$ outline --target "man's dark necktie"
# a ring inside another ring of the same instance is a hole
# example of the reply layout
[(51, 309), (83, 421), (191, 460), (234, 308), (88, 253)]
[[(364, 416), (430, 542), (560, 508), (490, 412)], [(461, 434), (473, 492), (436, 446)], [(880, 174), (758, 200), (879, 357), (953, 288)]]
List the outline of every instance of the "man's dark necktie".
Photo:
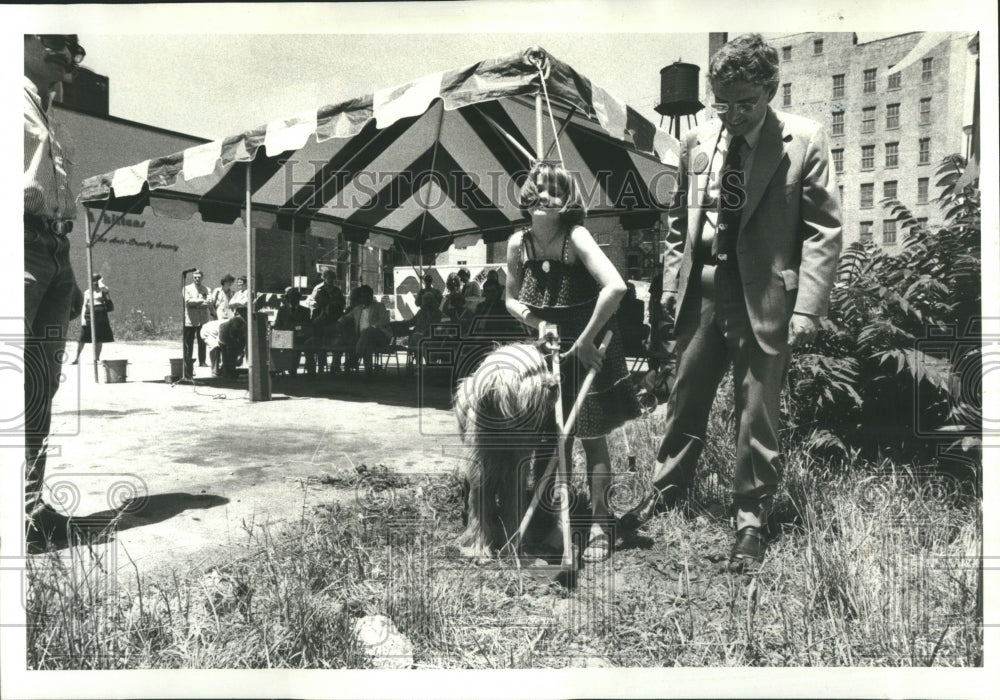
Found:
[(720, 262), (731, 262), (735, 260), (736, 246), (742, 207), (746, 200), (745, 175), (742, 169), (741, 149), (745, 143), (744, 136), (734, 136), (730, 142), (720, 178), (718, 227), (713, 246), (713, 257)]

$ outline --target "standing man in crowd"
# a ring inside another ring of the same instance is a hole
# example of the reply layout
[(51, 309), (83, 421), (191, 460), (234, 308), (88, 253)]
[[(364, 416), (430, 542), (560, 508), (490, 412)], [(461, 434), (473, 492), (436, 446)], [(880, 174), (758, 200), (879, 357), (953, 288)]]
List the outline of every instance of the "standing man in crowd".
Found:
[(194, 343), (197, 338), (198, 348), (199, 367), (206, 367), (206, 345), (200, 334), (201, 327), (211, 320), (211, 308), (208, 288), (202, 283), (203, 273), (197, 268), (192, 274), (193, 281), (184, 288), (185, 317), (183, 341), (183, 355), (186, 369), (193, 361), (193, 353)]
[(72, 160), (64, 134), (53, 120), (51, 107), (54, 93), (62, 82), (70, 82), (85, 54), (75, 35), (24, 35), (24, 286), (25, 342), (24, 346), (25, 386), (25, 488), (26, 536), (29, 553), (40, 551), (49, 542), (65, 538), (70, 520), (45, 504), (42, 495), (53, 400), (58, 389), (68, 321), (81, 315), (83, 299), (70, 263), (69, 250), (76, 209), (70, 186)]
[(732, 364), (737, 431), (733, 489), (737, 536), (729, 558), (729, 570), (739, 572), (758, 565), (764, 554), (763, 525), (780, 477), (781, 463), (778, 441), (779, 397), (792, 349), (812, 340), (827, 309), (841, 247), (841, 211), (830, 175), (828, 142), (821, 126), (806, 118), (775, 112), (768, 106), (779, 85), (778, 54), (758, 34), (740, 36), (719, 49), (710, 61), (709, 78), (716, 100), (712, 107), (720, 118), (693, 129), (685, 138), (681, 155), (680, 203), (671, 211), (669, 244), (664, 255), (663, 293), (676, 296), (676, 331), (679, 354), (676, 382), (667, 404), (665, 433), (653, 473), (654, 492), (621, 520), (623, 529), (632, 529), (649, 520), (659, 509), (676, 504), (691, 485), (717, 386)]
[(461, 284), (461, 293), (466, 297), (479, 297), (483, 294), (479, 283), (471, 279), (471, 274), (468, 268), (462, 266), (457, 273)]
[[(334, 340), (337, 322), (344, 313), (346, 302), (343, 292), (337, 284), (336, 274), (333, 268), (327, 267), (322, 270), (322, 280), (313, 290), (307, 303), (311, 307), (312, 339), (312, 352), (307, 352), (306, 360), (308, 374), (315, 374), (317, 370), (322, 373), (326, 371), (326, 355)], [(332, 371), (340, 372), (339, 354), (334, 356)]]

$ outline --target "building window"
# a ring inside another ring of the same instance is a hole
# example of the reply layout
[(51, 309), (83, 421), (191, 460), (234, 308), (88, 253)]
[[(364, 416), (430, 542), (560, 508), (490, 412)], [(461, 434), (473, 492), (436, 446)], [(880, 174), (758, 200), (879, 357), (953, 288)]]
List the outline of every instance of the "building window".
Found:
[(867, 145), (862, 147), (861, 156), (861, 170), (874, 170), (874, 155), (875, 145)]
[(918, 164), (925, 165), (930, 163), (930, 137), (919, 139), (919, 157)]
[(862, 243), (872, 243), (872, 233), (873, 221), (860, 221), (859, 238)]
[(890, 143), (886, 143), (885, 148), (886, 155), (885, 166), (887, 168), (894, 168), (898, 167), (899, 154), (898, 153), (898, 142), (892, 142)]
[(842, 136), (844, 133), (844, 112), (834, 112), (832, 116), (832, 134), (835, 136)]
[(875, 130), (875, 123), (876, 107), (865, 107), (862, 111), (862, 133), (873, 133)]
[(835, 173), (843, 173), (843, 157), (844, 149), (832, 149), (832, 153), (834, 168)]
[(918, 178), (917, 199), (917, 204), (927, 204), (929, 196), (929, 178)]
[[(888, 76), (888, 90), (897, 90), (901, 89), (901, 71), (893, 73)], [(890, 70), (893, 66), (889, 66)]]
[(791, 83), (786, 83), (782, 85), (783, 106), (791, 106)]
[(931, 122), (931, 97), (921, 98), (919, 106), (919, 123), (923, 125), (930, 124)]
[(887, 246), (896, 244), (896, 220), (892, 219), (887, 219), (883, 221), (883, 245)]
[(786, 46), (782, 48), (782, 61), (790, 61), (792, 56), (792, 46)]
[(863, 73), (863, 93), (875, 93), (876, 69), (865, 69)]
[(887, 105), (886, 118), (886, 129), (898, 129), (900, 126), (900, 104), (896, 103)]
[(821, 55), (823, 52), (823, 39), (814, 39), (813, 45), (814, 51), (814, 55)]
[(898, 196), (898, 185), (897, 181), (885, 181), (883, 187), (883, 193), (884, 199), (892, 200), (896, 200)]
[(870, 209), (873, 207), (874, 199), (874, 183), (865, 183), (860, 185), (860, 209)]
[(832, 98), (841, 98), (844, 96), (845, 78), (845, 74), (833, 75), (833, 89)]
[(839, 184), (838, 189), (838, 194), (839, 198), (838, 200), (840, 203), (842, 207), (844, 203), (844, 186)]
[(931, 81), (933, 77), (933, 57), (929, 57), (922, 60), (922, 72), (921, 76), (922, 82), (926, 83)]

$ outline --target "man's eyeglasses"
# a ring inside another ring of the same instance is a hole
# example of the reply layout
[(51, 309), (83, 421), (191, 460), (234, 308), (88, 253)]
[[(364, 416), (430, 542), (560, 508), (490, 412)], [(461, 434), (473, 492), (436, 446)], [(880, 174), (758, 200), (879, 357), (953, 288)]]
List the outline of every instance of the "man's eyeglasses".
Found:
[(86, 55), (85, 49), (73, 39), (64, 35), (37, 35), (40, 41), (45, 48), (53, 52), (58, 53), (68, 48), (71, 54), (73, 63), (79, 65), (83, 61)]
[(752, 100), (744, 100), (732, 104), (723, 102), (710, 103), (712, 108), (717, 114), (725, 114), (731, 112), (737, 112), (745, 115), (750, 113), (757, 105), (763, 94)]

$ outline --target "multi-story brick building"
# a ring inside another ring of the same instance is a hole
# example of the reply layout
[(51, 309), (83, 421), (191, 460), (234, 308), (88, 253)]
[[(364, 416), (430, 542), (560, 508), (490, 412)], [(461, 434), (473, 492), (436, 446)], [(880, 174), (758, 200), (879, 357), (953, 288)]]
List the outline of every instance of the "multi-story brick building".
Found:
[[(975, 57), (970, 51), (971, 33), (950, 33), (917, 60), (890, 77), (889, 69), (908, 55), (925, 34), (909, 33), (860, 43), (855, 33), (808, 32), (766, 39), (780, 53), (780, 85), (771, 107), (812, 118), (826, 125), (833, 157), (834, 176), (843, 204), (844, 244), (866, 238), (889, 249), (901, 242), (902, 233), (881, 202), (894, 197), (910, 208), (916, 217), (927, 219), (933, 224), (941, 215), (933, 200), (939, 195), (935, 173), (943, 157), (954, 153), (966, 155), (971, 131)], [(718, 38), (710, 46), (720, 45)]]

